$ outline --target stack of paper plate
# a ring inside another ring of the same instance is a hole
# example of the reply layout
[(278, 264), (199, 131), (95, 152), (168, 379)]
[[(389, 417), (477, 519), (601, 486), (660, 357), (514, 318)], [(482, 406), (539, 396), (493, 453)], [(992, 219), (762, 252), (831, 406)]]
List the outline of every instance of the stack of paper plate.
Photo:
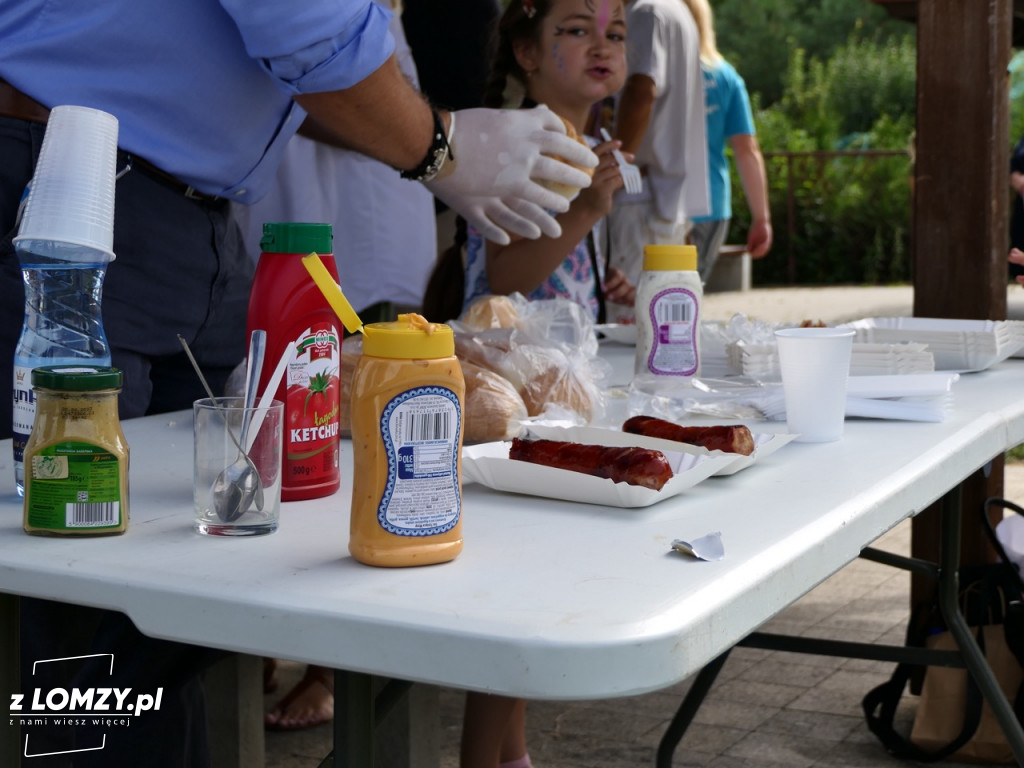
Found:
[[(904, 342), (900, 343), (854, 343), (852, 352), (850, 373), (854, 376), (925, 373), (936, 370), (933, 356), (925, 344)], [(751, 344), (740, 341), (729, 346), (729, 366), (737, 373), (760, 380), (778, 380), (779, 374), (777, 348), (775, 344)]]
[(720, 377), (741, 373), (742, 369), (732, 361), (729, 347), (733, 345), (723, 344), (718, 338), (710, 338), (704, 334), (701, 343), (701, 372), (703, 376)]
[(869, 318), (848, 323), (844, 326), (856, 330), (856, 342), (892, 343), (909, 342), (925, 344), (934, 357), (934, 370), (980, 371), (1008, 358), (1024, 349), (1024, 322), (935, 318)]

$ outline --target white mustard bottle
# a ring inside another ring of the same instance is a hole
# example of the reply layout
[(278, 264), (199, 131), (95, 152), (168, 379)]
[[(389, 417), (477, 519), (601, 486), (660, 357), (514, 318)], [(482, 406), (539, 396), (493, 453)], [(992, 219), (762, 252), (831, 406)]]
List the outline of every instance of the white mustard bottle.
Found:
[(643, 269), (636, 290), (635, 308), (637, 328), (637, 343), (633, 384), (643, 391), (662, 392), (681, 386), (687, 386), (700, 371), (700, 328), (702, 285), (697, 268), (697, 251), (693, 245), (646, 245), (644, 249)]
[(349, 550), (355, 559), (370, 566), (400, 567), (433, 564), (453, 560), (462, 550), (461, 489), (461, 458), (465, 385), (460, 364), (454, 353), (454, 334), (449, 326), (426, 322), (420, 315), (399, 315), (398, 321), (364, 325), (363, 350), (352, 377), (351, 424), (354, 463)]

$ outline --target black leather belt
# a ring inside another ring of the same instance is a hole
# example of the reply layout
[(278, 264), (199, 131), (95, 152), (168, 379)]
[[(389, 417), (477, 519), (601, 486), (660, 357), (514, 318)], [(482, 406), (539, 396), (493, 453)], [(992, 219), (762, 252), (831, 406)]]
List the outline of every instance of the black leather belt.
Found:
[[(47, 122), (49, 114), (48, 108), (18, 90), (0, 78), (0, 116), (42, 124)], [(152, 177), (170, 187), (186, 198), (207, 202), (221, 200), (222, 198), (201, 192), (186, 184), (144, 159), (135, 155), (127, 155), (127, 161), (131, 167), (137, 168)]]

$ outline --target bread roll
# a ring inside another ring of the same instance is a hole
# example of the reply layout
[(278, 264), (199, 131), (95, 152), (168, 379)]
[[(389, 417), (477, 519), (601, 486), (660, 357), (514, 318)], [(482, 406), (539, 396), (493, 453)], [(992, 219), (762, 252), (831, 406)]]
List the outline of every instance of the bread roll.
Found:
[(464, 409), (464, 443), (475, 443), (508, 440), (518, 435), (522, 429), (521, 420), (527, 418), (527, 409), (521, 397), (509, 381), (496, 373), (466, 361), (460, 361), (466, 386)]
[(563, 407), (580, 415), (588, 423), (594, 415), (595, 404), (590, 385), (580, 377), (564, 353), (555, 348), (529, 344), (515, 347), (502, 360), (502, 373), (510, 380), (520, 393), (530, 416), (541, 415), (549, 403)]
[(519, 316), (515, 303), (508, 296), (500, 295), (486, 295), (475, 299), (459, 318), (467, 327), (477, 330), (486, 330), (494, 328), (514, 328), (518, 322)]
[(541, 415), (549, 403), (561, 406), (579, 415), (588, 423), (594, 416), (594, 400), (586, 385), (571, 368), (562, 368), (553, 366), (525, 384), (521, 394), (528, 413), (532, 416)]
[[(581, 188), (541, 179), (535, 180), (545, 187), (565, 197), (571, 201), (579, 194)], [(579, 135), (575, 128), (569, 121), (561, 117), (560, 118), (565, 126), (567, 135), (571, 138), (575, 139), (585, 146), (589, 146), (584, 138)], [(583, 167), (570, 162), (558, 155), (549, 155), (580, 170), (592, 177), (595, 169)]]

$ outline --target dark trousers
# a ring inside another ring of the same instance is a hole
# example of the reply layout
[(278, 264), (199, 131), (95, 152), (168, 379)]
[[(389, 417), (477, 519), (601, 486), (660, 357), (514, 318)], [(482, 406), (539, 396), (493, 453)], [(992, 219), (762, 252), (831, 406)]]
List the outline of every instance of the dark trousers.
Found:
[[(114, 366), (124, 370), (124, 387), (118, 403), (121, 419), (187, 408), (204, 393), (181, 348), (177, 333), (187, 340), (215, 391), (220, 391), (231, 370), (245, 355), (245, 319), (254, 263), (242, 248), (240, 233), (226, 201), (202, 202), (185, 198), (170, 184), (136, 166), (117, 180), (115, 204), (114, 261), (108, 266), (103, 294), (103, 318)], [(161, 709), (133, 719), (129, 727), (108, 730), (104, 749), (25, 761), (34, 768), (67, 765), (109, 768), (201, 768), (208, 765), (205, 713), (199, 675), (218, 652), (146, 637), (122, 614), (23, 598), (22, 627), (23, 687), (130, 687), (134, 690), (164, 689)], [(24, 296), (21, 272), (13, 246), (19, 200), (34, 170), (44, 131), (43, 125), (0, 117), (0, 310), (0, 403), (0, 438), (11, 437), (13, 357), (23, 320)], [(78, 665), (45, 665), (32, 675), (33, 661), (97, 653), (114, 655), (113, 672), (94, 661)], [(89, 745), (99, 734), (92, 728), (48, 729), (55, 742)], [(13, 494), (13, 477), (4, 482)]]
[(160, 709), (137, 714), (114, 710), (114, 696), (108, 698), (110, 709), (107, 715), (76, 717), (77, 725), (69, 726), (61, 717), (45, 718), (46, 725), (22, 725), (23, 768), (132, 768), (156, 766), (163, 768), (206, 768), (210, 767), (205, 700), (200, 675), (205, 668), (223, 656), (224, 652), (146, 637), (121, 613), (34, 599), (22, 599), (22, 691), (27, 705), (35, 697), (44, 703), (49, 692), (60, 687), (67, 691), (108, 688), (131, 689), (124, 702), (135, 703), (139, 694), (160, 695)]

